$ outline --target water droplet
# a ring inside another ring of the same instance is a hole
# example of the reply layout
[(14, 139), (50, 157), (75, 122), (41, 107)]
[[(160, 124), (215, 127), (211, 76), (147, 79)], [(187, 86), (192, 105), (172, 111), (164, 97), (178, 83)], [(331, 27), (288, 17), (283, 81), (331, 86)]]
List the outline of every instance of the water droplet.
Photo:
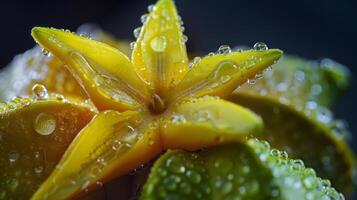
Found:
[(285, 151), (281, 151), (280, 153), (280, 157), (284, 159), (288, 159), (288, 153)]
[(298, 159), (296, 160), (291, 160), (293, 169), (296, 170), (300, 170), (304, 168), (304, 164), (302, 160)]
[(61, 94), (54, 94), (54, 96), (57, 100), (62, 101), (66, 100), (65, 99), (65, 97)]
[(280, 82), (277, 86), (277, 90), (280, 92), (286, 92), (288, 88), (288, 85), (284, 82)]
[(240, 186), (238, 189), (238, 190), (241, 195), (245, 195), (246, 194), (246, 190), (245, 186)]
[(349, 133), (347, 129), (347, 123), (345, 121), (339, 120), (337, 120), (333, 122), (331, 128), (334, 135), (338, 138), (343, 138), (347, 137), (348, 140)]
[(218, 158), (214, 163), (214, 167), (215, 167), (214, 169), (218, 172), (225, 174), (226, 174), (232, 169), (233, 165), (232, 161), (228, 159), (224, 158)]
[(179, 159), (175, 157), (172, 158), (171, 158), (166, 161), (166, 165), (171, 172), (176, 173), (185, 173), (186, 168), (185, 167), (182, 163), (184, 162)]
[(257, 80), (263, 78), (263, 74), (259, 73), (255, 75), (255, 79)]
[(316, 109), (317, 107), (317, 103), (314, 101), (308, 101), (306, 104), (306, 108), (310, 110)]
[(163, 182), (165, 187), (166, 187), (166, 189), (170, 191), (174, 191), (177, 187), (177, 184), (181, 182), (181, 178), (179, 176), (173, 175), (168, 176), (170, 177), (165, 178)]
[(225, 83), (231, 80), (232, 76), (233, 75), (237, 72), (238, 68), (238, 67), (234, 61), (226, 60), (221, 62), (217, 65), (217, 67), (213, 73), (211, 79), (210, 77), (210, 81), (212, 81), (212, 83), (211, 87), (216, 87), (219, 82), (224, 83)]
[(90, 181), (88, 180), (86, 180), (81, 187), (82, 190), (86, 190), (90, 183)]
[(41, 51), (44, 56), (49, 57), (51, 56), (51, 53), (46, 49), (44, 48), (43, 47)]
[(161, 53), (165, 51), (166, 49), (167, 44), (166, 37), (164, 36), (157, 36), (153, 38), (152, 37), (150, 44), (151, 49), (156, 52), (161, 52)]
[(253, 49), (256, 50), (261, 51), (268, 50), (268, 46), (264, 43), (262, 42), (258, 42), (254, 44)]
[(137, 38), (139, 37), (142, 29), (142, 27), (137, 27), (139, 28), (135, 28), (133, 32), (134, 37)]
[(312, 176), (308, 176), (303, 179), (303, 184), (306, 189), (312, 189), (314, 186), (315, 188), (314, 183), (314, 178)]
[(44, 85), (40, 84), (35, 84), (32, 88), (32, 92), (35, 98), (38, 99), (47, 99), (48, 97), (48, 93), (47, 89)]
[(135, 42), (131, 42), (130, 45), (130, 49), (132, 49), (133, 50), (136, 46), (136, 42), (134, 41)]
[(232, 191), (233, 187), (233, 183), (229, 181), (227, 182), (225, 182), (222, 187), (221, 190), (222, 194), (226, 194), (225, 195), (230, 193)]
[(321, 182), (324, 188), (325, 187), (331, 187), (331, 182), (327, 179), (323, 179)]
[(12, 163), (16, 162), (19, 157), (19, 154), (17, 152), (13, 151), (9, 153), (9, 161)]
[(18, 180), (16, 179), (12, 179), (8, 181), (8, 187), (11, 191), (15, 191), (17, 188), (19, 184)]
[(183, 34), (182, 37), (182, 42), (185, 43), (188, 41), (188, 37), (187, 36)]
[(191, 193), (192, 189), (190, 185), (186, 182), (182, 182), (180, 185), (180, 191), (181, 191), (185, 194), (187, 195)]
[(201, 57), (197, 57), (199, 56), (195, 57), (194, 56), (193, 62), (194, 64), (199, 62), (201, 59)]
[(49, 135), (53, 133), (56, 128), (56, 120), (53, 115), (48, 114), (44, 113), (39, 113), (41, 114), (38, 114), (34, 121), (33, 126), (36, 132), (41, 135)]
[(218, 49), (218, 53), (221, 54), (227, 54), (231, 53), (231, 49), (230, 46), (226, 45), (221, 45)]
[(295, 72), (295, 78), (299, 81), (304, 81), (305, 77), (305, 73), (306, 72), (302, 71), (299, 70)]
[(41, 174), (42, 173), (44, 168), (42, 167), (44, 166), (39, 165), (41, 166), (38, 166), (34, 168), (34, 172), (37, 174)]
[(147, 7), (149, 13), (150, 12), (151, 12), (155, 10), (155, 5), (152, 4)]
[(270, 152), (271, 155), (276, 157), (280, 157), (280, 151), (276, 149), (272, 149)]
[(148, 20), (149, 16), (148, 14), (145, 14), (141, 16), (140, 20), (143, 24)]
[(261, 140), (261, 144), (265, 147), (264, 148), (268, 150), (270, 149), (270, 145), (269, 142), (268, 142), (264, 140), (262, 142)]
[(177, 124), (187, 123), (186, 122), (186, 118), (182, 115), (176, 115), (176, 114), (172, 116), (171, 119), (172, 123)]
[(214, 52), (210, 52), (210, 54), (209, 52), (207, 56), (210, 56), (208, 57), (213, 56), (216, 54)]
[(330, 110), (324, 107), (320, 106), (317, 109), (317, 119), (321, 122), (327, 124), (331, 122), (332, 118), (332, 114)]
[(322, 92), (322, 88), (321, 85), (317, 84), (314, 84), (311, 88), (311, 94), (314, 96), (318, 95)]
[(103, 182), (99, 181), (96, 181), (96, 184), (97, 188), (102, 188), (103, 186)]
[(193, 170), (188, 170), (186, 173), (186, 175), (192, 183), (197, 184), (199, 184), (200, 183), (202, 178), (201, 179), (201, 175), (197, 172)]
[(248, 84), (252, 85), (256, 83), (256, 80), (254, 79), (248, 79), (247, 82)]
[(231, 80), (231, 76), (227, 75), (225, 75), (221, 77), (221, 81), (223, 84), (229, 82)]

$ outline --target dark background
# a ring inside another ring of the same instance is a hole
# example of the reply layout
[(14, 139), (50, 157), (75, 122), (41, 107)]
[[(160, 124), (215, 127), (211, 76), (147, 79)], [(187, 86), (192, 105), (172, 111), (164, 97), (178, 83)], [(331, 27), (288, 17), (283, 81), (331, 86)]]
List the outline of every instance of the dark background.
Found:
[[(324, 57), (329, 57), (349, 67), (355, 77), (357, 77), (357, 70), (355, 66), (357, 43), (357, 4), (355, 0), (336, 0), (332, 1), (314, 0), (300, 0), (296, 1), (280, 0), (269, 1), (247, 0), (213, 0), (197, 1), (189, 0), (176, 0), (177, 6), (186, 28), (185, 34), (189, 36), (188, 47), (190, 51), (199, 51), (204, 52), (215, 51), (220, 44), (239, 45), (246, 45), (251, 46), (258, 41), (265, 41), (269, 47), (277, 47), (290, 54), (294, 54), (311, 59), (318, 59)], [(21, 53), (35, 45), (30, 35), (31, 28), (35, 26), (52, 26), (58, 28), (67, 28), (73, 31), (80, 25), (87, 22), (94, 22), (98, 24), (105, 30), (112, 33), (119, 38), (129, 38), (133, 41), (132, 30), (141, 25), (140, 16), (147, 12), (147, 6), (155, 1), (133, 0), (102, 0), (94, 2), (61, 0), (57, 1), (50, 0), (42, 1), (23, 1), (13, 0), (0, 2), (0, 67), (4, 66), (11, 61), (14, 55)], [(351, 88), (336, 108), (337, 117), (346, 119), (349, 123), (352, 134), (357, 132), (356, 109), (357, 94), (356, 83), (354, 80)], [(356, 135), (351, 144), (356, 152), (357, 148)]]

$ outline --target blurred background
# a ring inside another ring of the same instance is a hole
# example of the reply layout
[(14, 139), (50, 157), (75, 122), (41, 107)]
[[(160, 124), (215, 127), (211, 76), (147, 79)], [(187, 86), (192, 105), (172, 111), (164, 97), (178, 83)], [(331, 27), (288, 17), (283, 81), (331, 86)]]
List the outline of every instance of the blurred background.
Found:
[[(329, 57), (349, 67), (353, 75), (357, 78), (357, 69), (354, 65), (357, 55), (357, 2), (353, 0), (317, 0), (313, 1), (309, 0), (290, 1), (282, 0), (267, 1), (249, 0), (207, 0), (203, 1), (175, 0), (186, 29), (185, 34), (189, 37), (188, 44), (189, 51), (206, 53), (210, 51), (215, 51), (222, 44), (227, 44), (232, 46), (241, 45), (251, 46), (258, 41), (263, 41), (271, 48), (279, 48), (288, 53), (311, 59), (319, 59), (325, 57)], [(0, 49), (0, 67), (6, 66), (16, 54), (22, 53), (35, 45), (30, 35), (31, 28), (35, 26), (49, 26), (59, 28), (65, 28), (74, 31), (82, 24), (88, 22), (94, 22), (118, 38), (133, 40), (132, 30), (141, 25), (140, 16), (147, 12), (147, 6), (155, 2), (151, 0), (105, 0), (90, 2), (83, 0), (75, 1), (65, 0), (37, 1), (1, 0), (0, 5), (1, 42)], [(357, 112), (357, 96), (356, 81), (353, 80), (351, 88), (338, 105), (335, 113), (337, 117), (346, 119), (349, 123), (352, 134), (357, 132)], [(357, 135), (354, 136), (352, 147), (357, 151)]]

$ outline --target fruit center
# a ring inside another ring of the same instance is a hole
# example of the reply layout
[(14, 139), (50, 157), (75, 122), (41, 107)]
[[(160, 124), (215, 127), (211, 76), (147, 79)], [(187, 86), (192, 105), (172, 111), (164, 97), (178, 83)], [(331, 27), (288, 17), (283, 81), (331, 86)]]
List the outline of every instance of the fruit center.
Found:
[(149, 109), (151, 112), (151, 113), (155, 114), (159, 114), (163, 113), (166, 109), (166, 105), (163, 99), (157, 94), (153, 94), (151, 98), (150, 104), (149, 105)]

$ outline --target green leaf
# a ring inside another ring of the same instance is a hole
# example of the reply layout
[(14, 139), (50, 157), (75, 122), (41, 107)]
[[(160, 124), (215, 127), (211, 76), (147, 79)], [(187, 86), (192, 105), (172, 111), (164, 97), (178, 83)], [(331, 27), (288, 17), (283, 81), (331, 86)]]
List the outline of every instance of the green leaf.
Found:
[(306, 168), (301, 160), (296, 160), (288, 159), (286, 152), (281, 152), (275, 149), (270, 150), (268, 143), (259, 141), (251, 138), (247, 143), (235, 143), (218, 146), (195, 153), (186, 152), (181, 150), (170, 150), (158, 159), (151, 170), (150, 176), (143, 189), (142, 194), (140, 199), (213, 199), (284, 199), (290, 200), (299, 199), (321, 199), (329, 197), (333, 197), (340, 200), (344, 196), (331, 187), (328, 180), (323, 180), (317, 177), (312, 169)]
[(334, 104), (336, 99), (342, 90), (346, 88), (348, 81), (348, 72), (344, 67), (330, 60), (325, 59), (320, 63), (308, 61), (292, 57), (284, 57), (280, 62), (273, 66), (273, 70), (266, 72), (261, 80), (257, 80), (255, 84), (251, 85), (247, 84), (237, 90), (229, 99), (231, 101), (251, 109), (262, 117), (265, 125), (264, 132), (259, 138), (269, 141), (273, 147), (286, 151), (294, 158), (300, 158), (309, 166), (315, 168), (319, 176), (330, 179), (339, 190), (343, 191), (346, 196), (353, 190), (353, 183), (352, 178), (354, 173), (355, 163), (354, 155), (344, 140), (349, 134), (343, 121), (334, 119), (331, 112), (328, 107)]

